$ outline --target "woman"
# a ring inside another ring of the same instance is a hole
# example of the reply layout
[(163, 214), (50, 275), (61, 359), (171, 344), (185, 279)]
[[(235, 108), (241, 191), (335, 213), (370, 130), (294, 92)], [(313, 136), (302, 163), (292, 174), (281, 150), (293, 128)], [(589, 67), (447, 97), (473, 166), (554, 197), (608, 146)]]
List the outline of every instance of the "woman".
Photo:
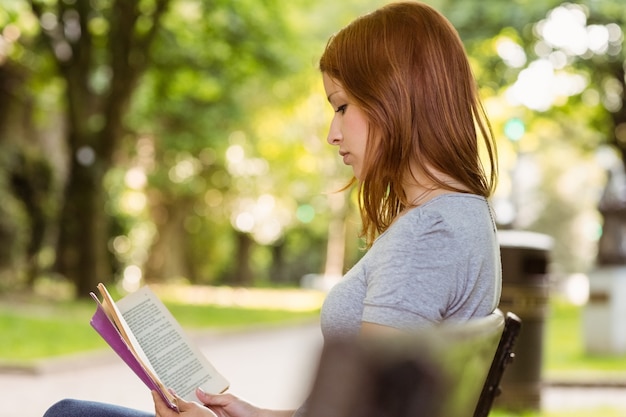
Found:
[[(501, 285), (500, 259), (495, 225), (487, 199), (494, 189), (496, 176), (495, 146), (488, 121), (478, 98), (474, 79), (462, 44), (455, 29), (443, 16), (427, 5), (413, 2), (391, 4), (357, 19), (330, 39), (320, 61), (324, 90), (335, 113), (328, 135), (328, 142), (337, 148), (344, 163), (352, 167), (359, 192), (359, 205), (368, 252), (329, 293), (321, 312), (321, 326), (325, 338), (380, 334), (384, 332), (409, 331), (449, 320), (462, 320), (489, 315), (498, 305)], [(181, 414), (193, 416), (248, 417), (278, 417), (294, 415), (294, 410), (268, 410), (255, 407), (230, 394), (211, 395), (198, 391), (199, 404), (179, 400)], [(46, 417), (73, 415), (61, 412), (62, 407), (93, 407), (86, 415), (95, 416), (107, 406), (63, 401), (57, 410)], [(156, 414), (160, 417), (177, 416), (154, 394)], [(108, 409), (107, 415), (132, 416), (130, 411)], [(489, 164), (485, 170), (480, 162), (479, 153), (483, 151)], [(295, 415), (304, 414), (302, 407)]]

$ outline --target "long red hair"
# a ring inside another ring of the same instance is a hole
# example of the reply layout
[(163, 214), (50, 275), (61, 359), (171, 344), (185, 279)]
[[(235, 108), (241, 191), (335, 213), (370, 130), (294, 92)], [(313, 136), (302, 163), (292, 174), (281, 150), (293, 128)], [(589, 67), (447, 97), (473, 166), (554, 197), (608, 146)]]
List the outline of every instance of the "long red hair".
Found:
[[(410, 164), (417, 164), (429, 179), (439, 186), (450, 191), (467, 192), (487, 197), (494, 191), (497, 175), (496, 150), (491, 128), (478, 94), (476, 84), (461, 40), (456, 30), (446, 18), (430, 6), (417, 2), (402, 2), (389, 4), (369, 14), (360, 17), (331, 37), (320, 60), (320, 70), (339, 82), (366, 115), (369, 125), (369, 135), (362, 180), (359, 186), (359, 203), (363, 225), (363, 234), (368, 244), (372, 244), (377, 235), (385, 231), (400, 211), (412, 206), (403, 191), (403, 182), (410, 171)], [(465, 187), (455, 187), (438, 179), (433, 173), (428, 171), (428, 166), (448, 176)], [(488, 161), (488, 170), (484, 168), (479, 155), (479, 135), (484, 145)]]

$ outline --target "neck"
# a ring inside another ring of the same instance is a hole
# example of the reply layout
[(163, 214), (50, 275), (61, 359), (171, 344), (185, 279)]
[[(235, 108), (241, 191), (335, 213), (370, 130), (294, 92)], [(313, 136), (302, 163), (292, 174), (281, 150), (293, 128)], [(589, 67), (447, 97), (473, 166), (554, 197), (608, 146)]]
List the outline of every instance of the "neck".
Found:
[(440, 187), (436, 187), (428, 188), (417, 185), (418, 186), (409, 187), (405, 188), (406, 197), (410, 207), (415, 207), (419, 206), (436, 197), (441, 195), (453, 192), (453, 191)]
[[(429, 170), (438, 181), (435, 181), (420, 170), (419, 175), (415, 175), (416, 170), (412, 170), (412, 175), (408, 175), (408, 180), (403, 188), (410, 207), (415, 207), (421, 205), (434, 198), (440, 195), (456, 192), (452, 190), (466, 191), (470, 191), (465, 185), (454, 180), (446, 174), (429, 167)], [(450, 186), (445, 188), (442, 184)]]

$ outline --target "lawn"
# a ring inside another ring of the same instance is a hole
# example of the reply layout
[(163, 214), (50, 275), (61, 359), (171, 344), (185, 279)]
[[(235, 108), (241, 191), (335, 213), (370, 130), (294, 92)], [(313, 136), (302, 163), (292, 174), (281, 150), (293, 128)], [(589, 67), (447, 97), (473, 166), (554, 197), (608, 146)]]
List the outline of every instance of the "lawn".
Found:
[(548, 315), (546, 319), (544, 334), (544, 374), (549, 377), (576, 377), (576, 375), (587, 375), (595, 373), (606, 375), (621, 376), (622, 380), (626, 379), (626, 355), (610, 356), (594, 356), (585, 353), (583, 328), (582, 321), (583, 308), (572, 305), (560, 299), (554, 299), (551, 303)]
[[(89, 320), (95, 309), (94, 301), (47, 301), (40, 299), (15, 300), (3, 299), (0, 303), (0, 333), (2, 341), (0, 345), (0, 362), (26, 361), (104, 348), (105, 344), (89, 325)], [(579, 373), (600, 372), (604, 374), (626, 370), (626, 355), (614, 357), (586, 355), (584, 351), (581, 318), (582, 309), (561, 300), (552, 300), (544, 328), (544, 375), (551, 377)], [(319, 312), (314, 304), (309, 310), (299, 311), (277, 308), (272, 309), (231, 306), (220, 306), (212, 304), (193, 304), (166, 298), (165, 302), (172, 313), (184, 327), (191, 330), (206, 329), (220, 329), (282, 322), (301, 319), (313, 319)], [(284, 298), (289, 297), (286, 289)], [(280, 295), (282, 290), (275, 290)]]
[(577, 411), (567, 410), (566, 411), (534, 412), (518, 413), (506, 412), (499, 410), (495, 410), (490, 413), (488, 417), (624, 417), (624, 410), (619, 410), (604, 407), (588, 410), (581, 410)]
[[(89, 321), (95, 310), (95, 304), (92, 300), (74, 301), (55, 301), (29, 298), (18, 301), (4, 298), (0, 302), (0, 364), (25, 365), (41, 359), (108, 348), (105, 343), (90, 326)], [(273, 309), (238, 307), (197, 304), (187, 304), (180, 301), (165, 300), (166, 305), (186, 330), (209, 330), (232, 329), (249, 326), (278, 324), (296, 320), (312, 319), (318, 316), (318, 308), (302, 311), (295, 311), (287, 309)]]

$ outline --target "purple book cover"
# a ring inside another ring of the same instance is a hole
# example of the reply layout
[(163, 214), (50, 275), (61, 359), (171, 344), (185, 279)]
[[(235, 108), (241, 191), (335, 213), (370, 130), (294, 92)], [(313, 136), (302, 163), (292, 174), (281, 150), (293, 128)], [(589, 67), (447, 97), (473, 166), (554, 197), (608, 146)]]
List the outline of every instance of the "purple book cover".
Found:
[(108, 317), (96, 295), (92, 292), (91, 295), (97, 303), (97, 308), (90, 322), (91, 325), (118, 355), (144, 383), (149, 389), (157, 391), (170, 407), (176, 409), (176, 407), (164, 394), (156, 383), (152, 379), (129, 348), (127, 344), (120, 334), (118, 330)]

